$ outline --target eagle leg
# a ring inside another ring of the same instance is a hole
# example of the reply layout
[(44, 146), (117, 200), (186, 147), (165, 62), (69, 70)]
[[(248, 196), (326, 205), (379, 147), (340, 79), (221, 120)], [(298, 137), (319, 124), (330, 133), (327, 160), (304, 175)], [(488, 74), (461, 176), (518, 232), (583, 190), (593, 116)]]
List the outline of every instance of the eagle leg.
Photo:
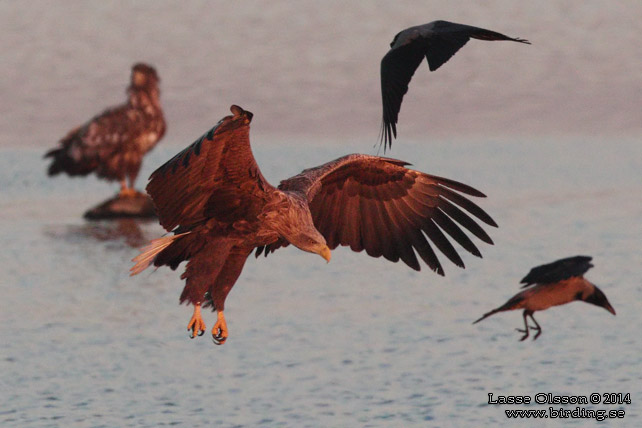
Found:
[(128, 186), (126, 179), (122, 179), (121, 181), (120, 179), (120, 188), (119, 197), (123, 198), (124, 197), (132, 197), (136, 195), (136, 190), (132, 187), (134, 186)]
[(228, 331), (225, 318), (223, 312), (224, 311), (217, 311), (217, 321), (213, 327), (212, 331), (212, 335), (213, 341), (216, 345), (223, 345), (228, 337)]
[(192, 317), (188, 323), (187, 330), (190, 331), (190, 339), (196, 337), (196, 335), (201, 336), (204, 334), (206, 326), (201, 316), (201, 303), (194, 303), (194, 311)]

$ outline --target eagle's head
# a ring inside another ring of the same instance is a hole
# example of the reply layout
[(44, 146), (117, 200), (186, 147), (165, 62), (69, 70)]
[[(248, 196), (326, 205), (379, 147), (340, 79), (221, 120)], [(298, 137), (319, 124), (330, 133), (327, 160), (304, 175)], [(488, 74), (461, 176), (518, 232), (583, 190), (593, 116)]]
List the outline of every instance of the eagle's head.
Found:
[(131, 80), (131, 86), (137, 88), (153, 88), (158, 86), (160, 79), (154, 67), (143, 63), (137, 63), (132, 67)]

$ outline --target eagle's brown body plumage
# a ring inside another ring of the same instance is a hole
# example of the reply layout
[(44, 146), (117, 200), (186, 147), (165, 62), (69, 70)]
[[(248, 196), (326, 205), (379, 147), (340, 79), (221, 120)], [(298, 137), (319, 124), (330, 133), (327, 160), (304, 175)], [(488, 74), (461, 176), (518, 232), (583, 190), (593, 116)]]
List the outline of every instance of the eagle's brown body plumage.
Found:
[[(47, 171), (49, 175), (56, 175), (63, 172), (71, 176), (87, 175), (93, 172), (99, 177), (112, 181), (117, 180), (121, 182), (121, 191), (133, 191), (133, 186), (140, 169), (143, 156), (156, 145), (165, 133), (166, 126), (160, 102), (159, 79), (154, 68), (144, 64), (137, 64), (132, 67), (131, 82), (127, 91), (128, 99), (126, 103), (106, 110), (82, 125), (70, 131), (59, 143), (60, 147), (51, 150), (44, 155), (53, 159)], [(125, 180), (129, 180), (129, 187)]]
[(257, 256), (264, 251), (266, 255), (280, 247), (292, 244), (302, 250), (319, 254), (329, 261), (331, 249), (344, 245), (376, 257), (383, 256), (392, 261), (402, 260), (415, 270), (421, 269), (414, 251), (434, 270), (443, 275), (443, 269), (429, 241), (457, 265), (463, 267), (463, 262), (448, 239), (448, 235), (473, 254), (482, 256), (459, 225), (487, 243), (493, 243), (483, 230), (462, 208), (485, 223), (496, 226), (493, 220), (480, 208), (457, 192), (478, 196), (485, 196), (473, 188), (460, 183), (405, 168), (406, 162), (381, 157), (353, 154), (304, 171), (274, 187), (265, 180), (252, 155), (249, 139), (249, 125), (253, 114), (233, 105), (233, 115), (225, 117), (215, 127), (152, 174), (147, 189), (157, 209), (161, 226), (175, 234), (152, 241), (137, 258), (131, 274), (139, 273), (150, 265), (167, 265), (174, 270), (183, 260), (188, 262), (181, 278), (187, 280), (180, 300), (195, 305), (194, 315), (188, 326), (193, 335), (202, 333), (204, 326), (199, 307), (211, 305), (219, 314), (212, 333), (216, 343), (223, 343), (228, 335), (223, 313), (225, 298), (236, 281), (248, 256), (256, 249)]

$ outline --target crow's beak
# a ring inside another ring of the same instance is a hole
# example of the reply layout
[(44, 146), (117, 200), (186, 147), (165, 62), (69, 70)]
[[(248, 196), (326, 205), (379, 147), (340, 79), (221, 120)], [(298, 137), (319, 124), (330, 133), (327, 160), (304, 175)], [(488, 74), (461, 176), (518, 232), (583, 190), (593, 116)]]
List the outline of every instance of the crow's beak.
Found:
[(612, 306), (607, 302), (606, 302), (604, 306), (605, 309), (614, 315), (616, 315), (616, 312)]

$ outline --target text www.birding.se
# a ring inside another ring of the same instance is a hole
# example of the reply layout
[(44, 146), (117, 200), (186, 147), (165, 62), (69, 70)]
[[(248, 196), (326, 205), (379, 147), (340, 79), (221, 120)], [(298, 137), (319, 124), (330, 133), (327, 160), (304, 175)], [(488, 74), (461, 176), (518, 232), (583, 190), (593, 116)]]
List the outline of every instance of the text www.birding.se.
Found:
[(531, 409), (527, 410), (519, 409), (515, 409), (505, 410), (506, 417), (510, 419), (517, 418), (531, 418), (536, 419), (540, 418), (545, 419), (549, 418), (554, 419), (594, 419), (598, 421), (602, 421), (609, 418), (616, 419), (624, 418), (625, 414), (625, 410), (621, 409), (607, 411), (603, 409), (597, 410), (584, 408), (579, 406), (574, 409), (557, 408), (549, 407), (547, 411), (543, 409), (537, 410)]

